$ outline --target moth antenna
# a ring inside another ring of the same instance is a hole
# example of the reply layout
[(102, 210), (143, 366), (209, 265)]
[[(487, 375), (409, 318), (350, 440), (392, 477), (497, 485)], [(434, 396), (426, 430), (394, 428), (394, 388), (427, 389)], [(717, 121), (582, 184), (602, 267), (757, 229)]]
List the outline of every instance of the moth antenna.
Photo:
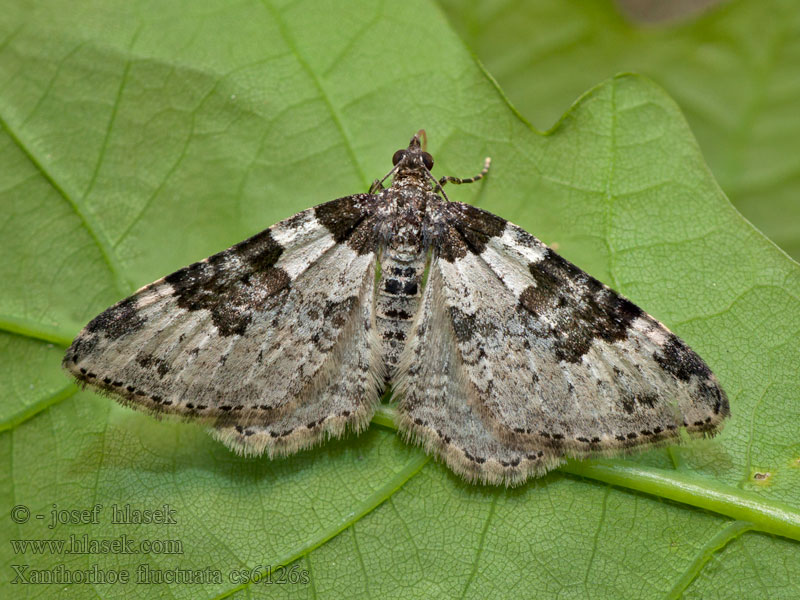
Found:
[(420, 146), (422, 151), (426, 151), (427, 147), (427, 134), (424, 128), (419, 130), (414, 136), (417, 140), (421, 140), (421, 144)]

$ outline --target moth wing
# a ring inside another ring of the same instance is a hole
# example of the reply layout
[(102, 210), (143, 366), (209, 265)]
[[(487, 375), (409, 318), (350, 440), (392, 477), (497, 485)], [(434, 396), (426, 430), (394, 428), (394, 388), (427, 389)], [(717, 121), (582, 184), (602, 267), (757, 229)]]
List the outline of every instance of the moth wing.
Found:
[(398, 429), (404, 436), (440, 458), (455, 472), (470, 481), (513, 484), (520, 483), (532, 476), (540, 475), (563, 462), (551, 448), (523, 449), (513, 447), (497, 438), (486, 424), (477, 409), (479, 398), (470, 381), (467, 367), (460, 354), (455, 330), (444, 300), (443, 281), (440, 269), (431, 268), (420, 307), (398, 367), (397, 393), (400, 398), (397, 414)]
[(321, 441), (326, 437), (340, 437), (348, 428), (358, 433), (368, 426), (379, 399), (379, 391), (383, 383), (383, 375), (379, 341), (375, 335), (373, 305), (374, 261), (363, 283), (351, 320), (341, 331), (336, 360), (324, 366), (317, 379), (300, 400), (292, 403), (291, 410), (284, 410), (278, 418), (244, 422), (220, 422), (212, 433), (215, 438), (244, 455), (259, 455), (266, 452), (269, 456), (286, 455)]
[[(63, 364), (78, 380), (137, 409), (205, 421), (215, 427), (217, 437), (230, 446), (247, 453), (290, 452), (313, 443), (326, 433), (339, 436), (348, 424), (358, 430), (369, 421), (378, 398), (377, 382), (382, 376), (373, 330), (372, 302), (375, 256), (370, 237), (369, 195), (357, 195), (333, 201), (302, 212), (230, 248), (154, 282), (105, 311), (86, 326), (68, 349)], [(268, 426), (266, 440), (255, 428)]]
[(681, 426), (694, 435), (715, 434), (729, 412), (728, 398), (703, 360), (663, 325), (624, 298), (558, 255), (524, 230), (482, 210), (457, 202), (448, 205), (450, 228), (432, 270), (441, 274), (443, 302), (452, 324), (458, 355), (466, 370), (473, 396), (471, 405), (498, 439), (514, 447), (531, 450), (546, 448), (577, 457), (666, 442), (677, 437)]

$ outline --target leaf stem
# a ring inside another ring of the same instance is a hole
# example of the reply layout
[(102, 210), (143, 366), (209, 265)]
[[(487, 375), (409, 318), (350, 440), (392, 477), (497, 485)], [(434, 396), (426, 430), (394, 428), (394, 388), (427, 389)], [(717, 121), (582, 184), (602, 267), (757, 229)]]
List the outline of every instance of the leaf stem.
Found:
[(800, 513), (795, 508), (748, 491), (732, 487), (708, 478), (702, 478), (682, 471), (670, 471), (619, 461), (594, 461), (570, 462), (558, 470), (658, 496), (707, 510), (752, 524), (753, 529), (793, 539), (800, 540)]
[(379, 405), (372, 419), (371, 423), (393, 431), (397, 431), (397, 427), (394, 420), (395, 410), (392, 406), (386, 405)]

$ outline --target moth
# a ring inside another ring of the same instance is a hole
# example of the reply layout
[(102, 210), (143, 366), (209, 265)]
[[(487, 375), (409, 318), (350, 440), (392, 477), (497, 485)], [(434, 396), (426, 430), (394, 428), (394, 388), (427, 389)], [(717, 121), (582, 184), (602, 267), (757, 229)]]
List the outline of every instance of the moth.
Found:
[(367, 426), (387, 385), (398, 399), (396, 420), (400, 433), (471, 482), (514, 485), (553, 469), (569, 457), (616, 454), (678, 441), (683, 428), (692, 436), (714, 436), (730, 413), (728, 398), (704, 361), (664, 325), (515, 225), (485, 210), (448, 199), (443, 186), (475, 182), (487, 174), (490, 160), (474, 178), (433, 177), (423, 129), (392, 157), (393, 168), (366, 193), (340, 198), (303, 211), (230, 248), (151, 283), (103, 312), (81, 331), (67, 351), (62, 365), (81, 383), (139, 410), (205, 423), (217, 439), (243, 455), (283, 456)]

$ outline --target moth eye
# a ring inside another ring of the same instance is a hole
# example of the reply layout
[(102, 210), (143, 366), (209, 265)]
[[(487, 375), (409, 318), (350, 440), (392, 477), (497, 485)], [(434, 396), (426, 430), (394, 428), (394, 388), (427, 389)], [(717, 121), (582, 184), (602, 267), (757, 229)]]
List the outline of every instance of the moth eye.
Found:
[(423, 151), (422, 156), (423, 162), (425, 166), (428, 170), (432, 169), (434, 164), (434, 160), (432, 156), (428, 153)]
[(404, 157), (407, 151), (403, 149), (399, 149), (401, 150), (396, 151), (393, 156), (392, 159), (392, 163), (396, 166)]

